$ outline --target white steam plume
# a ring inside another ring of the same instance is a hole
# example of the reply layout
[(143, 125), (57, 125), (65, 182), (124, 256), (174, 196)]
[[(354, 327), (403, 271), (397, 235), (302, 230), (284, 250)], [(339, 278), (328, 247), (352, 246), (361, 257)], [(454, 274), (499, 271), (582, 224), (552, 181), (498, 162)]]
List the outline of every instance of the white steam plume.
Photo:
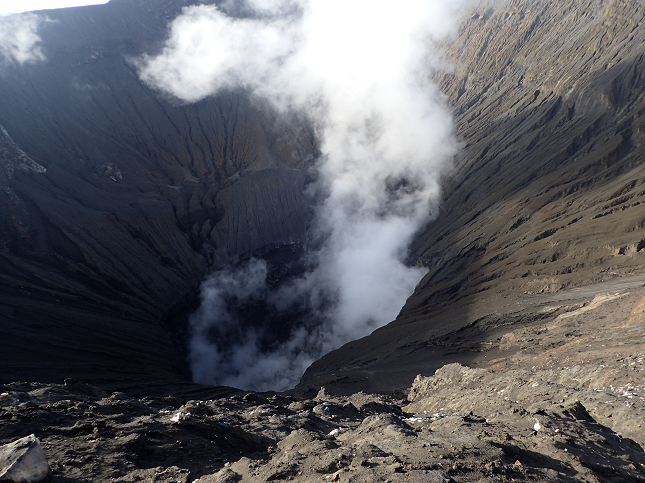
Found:
[(190, 317), (193, 335), (191, 339), (189, 360), (193, 373), (194, 381), (260, 390), (268, 390), (293, 386), (304, 371), (313, 361), (310, 351), (302, 350), (306, 345), (308, 334), (302, 329), (294, 331), (289, 341), (269, 351), (259, 351), (259, 340), (262, 336), (253, 327), (243, 327), (237, 315), (231, 310), (231, 306), (238, 307), (266, 298), (266, 281), (267, 269), (264, 261), (253, 259), (236, 270), (222, 270), (202, 284), (201, 292), (202, 304), (198, 311)]
[[(296, 110), (308, 113), (317, 129), (322, 155), (316, 166), (320, 176), (316, 188), (324, 201), (317, 209), (316, 227), (325, 241), (317, 255), (317, 268), (305, 277), (268, 296), (278, 309), (305, 300), (310, 309), (318, 312), (325, 322), (303, 338), (301, 331), (293, 338), (313, 358), (392, 320), (425, 272), (421, 269), (406, 267), (403, 262), (410, 239), (431, 214), (438, 200), (440, 176), (456, 152), (451, 117), (437, 88), (428, 79), (435, 60), (431, 41), (451, 33), (457, 24), (459, 2), (444, 0), (403, 0), (396, 4), (363, 0), (256, 0), (242, 4), (226, 3), (221, 9), (211, 6), (188, 7), (171, 25), (170, 37), (160, 55), (140, 59), (139, 74), (145, 82), (186, 102), (194, 102), (226, 88), (242, 87), (269, 101), (280, 111)], [(221, 383), (224, 379), (203, 367), (231, 363), (210, 358), (207, 352), (194, 350), (191, 359), (196, 382)], [(209, 294), (204, 291), (202, 308), (192, 323), (198, 328), (208, 313)], [(252, 17), (236, 18), (226, 14), (236, 7), (238, 13), (255, 9)], [(195, 330), (196, 338), (205, 333)]]
[(33, 63), (45, 60), (45, 57), (39, 45), (41, 41), (38, 31), (41, 24), (45, 19), (35, 14), (30, 13), (6, 16), (0, 16), (0, 65), (10, 63), (16, 63), (20, 64)]

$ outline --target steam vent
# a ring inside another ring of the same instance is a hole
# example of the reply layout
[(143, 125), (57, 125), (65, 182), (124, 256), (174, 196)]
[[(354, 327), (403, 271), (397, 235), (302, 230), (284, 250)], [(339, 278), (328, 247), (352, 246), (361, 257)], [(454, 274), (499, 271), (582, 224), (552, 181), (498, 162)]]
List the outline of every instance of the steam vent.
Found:
[(111, 0), (105, 4), (0, 15), (0, 481), (205, 483), (282, 481), (323, 482), (644, 482), (645, 476), (645, 5), (641, 0), (404, 0), (395, 4), (362, 0)]

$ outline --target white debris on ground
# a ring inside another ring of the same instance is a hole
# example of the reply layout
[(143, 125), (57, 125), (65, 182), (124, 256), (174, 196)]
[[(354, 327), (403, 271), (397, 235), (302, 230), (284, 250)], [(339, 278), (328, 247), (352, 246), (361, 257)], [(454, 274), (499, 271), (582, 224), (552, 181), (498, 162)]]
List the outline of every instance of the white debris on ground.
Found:
[(175, 423), (178, 423), (182, 421), (190, 418), (191, 414), (190, 412), (185, 412), (179, 411), (171, 417), (171, 421)]

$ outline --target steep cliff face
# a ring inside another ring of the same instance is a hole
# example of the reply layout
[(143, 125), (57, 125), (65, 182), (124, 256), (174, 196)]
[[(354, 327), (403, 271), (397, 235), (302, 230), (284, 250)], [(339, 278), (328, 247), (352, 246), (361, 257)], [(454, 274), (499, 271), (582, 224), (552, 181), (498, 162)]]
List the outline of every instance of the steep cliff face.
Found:
[[(644, 11), (639, 2), (554, 3), (537, 2), (511, 2), (496, 9), (478, 11), (465, 23), (461, 36), (462, 47), (452, 47), (448, 53), (458, 67), (457, 74), (437, 76), (444, 90), (451, 98), (465, 148), (446, 191), (443, 213), (417, 240), (414, 253), (431, 271), (419, 289), (432, 291), (437, 299), (448, 300), (492, 289), (501, 293), (510, 289), (536, 293), (553, 291), (597, 281), (610, 271), (625, 273), (644, 265), (640, 257), (628, 256), (641, 250), (643, 212), (638, 207), (643, 200), (643, 143), (645, 66), (642, 25)], [(465, 273), (460, 270), (464, 260), (469, 260)]]
[(447, 45), (447, 58), (455, 68), (434, 75), (452, 105), (463, 148), (444, 187), (444, 199), (439, 216), (419, 234), (413, 246), (413, 258), (430, 270), (393, 323), (361, 341), (351, 343), (312, 366), (303, 381), (362, 380), (370, 388), (387, 389), (418, 372), (430, 373), (445, 361), (473, 362), (485, 358), (481, 343), (497, 340), (505, 327), (528, 323), (547, 317), (537, 300), (568, 299), (571, 288), (621, 279), (645, 267), (645, 217), (641, 204), (645, 202), (645, 116), (645, 59), (643, 17), (645, 10), (639, 1), (550, 2), (539, 0), (480, 4), (464, 20), (458, 36)]
[[(282, 261), (298, 256), (305, 242), (307, 217), (302, 200), (304, 176), (298, 169), (301, 163), (311, 158), (316, 148), (306, 123), (278, 119), (242, 92), (227, 92), (192, 105), (183, 105), (147, 88), (138, 78), (134, 59), (144, 52), (155, 52), (164, 40), (166, 23), (177, 15), (185, 2), (148, 1), (144, 2), (114, 1), (101, 6), (47, 12), (39, 30), (44, 61), (28, 64), (3, 64), (0, 79), (0, 150), (2, 162), (0, 173), (2, 221), (0, 225), (0, 270), (1, 339), (12, 342), (12, 351), (2, 351), (3, 379), (12, 380), (36, 376), (20, 355), (27, 349), (34, 364), (43, 366), (41, 377), (58, 379), (66, 374), (73, 377), (104, 370), (118, 378), (123, 370), (145, 363), (162, 371), (181, 360), (166, 355), (174, 353), (169, 337), (158, 325), (170, 309), (195, 289), (209, 271), (239, 257), (266, 256), (278, 251)], [(107, 354), (99, 363), (95, 352)]]

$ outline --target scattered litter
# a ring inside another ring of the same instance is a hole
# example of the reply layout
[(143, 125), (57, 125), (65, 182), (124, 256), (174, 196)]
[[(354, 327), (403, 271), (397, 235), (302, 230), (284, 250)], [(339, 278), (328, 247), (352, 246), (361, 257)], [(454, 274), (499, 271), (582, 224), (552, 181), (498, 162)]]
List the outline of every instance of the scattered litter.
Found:
[(171, 419), (171, 421), (175, 423), (179, 423), (180, 421), (185, 420), (190, 418), (191, 414), (192, 413), (188, 412), (185, 413), (181, 411), (178, 411)]
[(611, 385), (609, 386), (611, 391), (615, 393), (619, 396), (625, 397), (631, 399), (635, 397), (643, 397), (639, 395), (645, 393), (645, 386), (639, 386), (631, 384), (624, 385), (626, 386), (615, 387)]
[(421, 422), (429, 420), (426, 418), (415, 417), (412, 417), (410, 418), (404, 418), (403, 421), (410, 422)]
[(344, 432), (348, 430), (348, 428), (336, 428), (329, 433), (328, 432), (329, 436), (335, 436)]
[(542, 427), (539, 422), (536, 421), (534, 425), (534, 427), (533, 427), (536, 432), (540, 431), (542, 428)]

